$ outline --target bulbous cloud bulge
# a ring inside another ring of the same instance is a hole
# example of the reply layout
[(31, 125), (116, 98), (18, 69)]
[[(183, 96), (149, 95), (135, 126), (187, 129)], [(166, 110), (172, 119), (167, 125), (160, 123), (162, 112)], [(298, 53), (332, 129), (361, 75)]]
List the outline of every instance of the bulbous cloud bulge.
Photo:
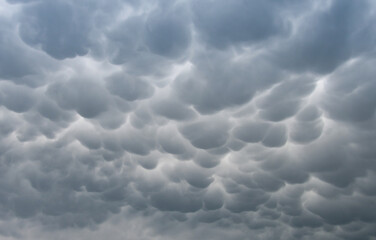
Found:
[(371, 0), (230, 0), (63, 0), (0, 0), (0, 239), (14, 240), (19, 239), (133, 239), (137, 240), (182, 239), (278, 239), (376, 239), (376, 233), (376, 33), (376, 3)]

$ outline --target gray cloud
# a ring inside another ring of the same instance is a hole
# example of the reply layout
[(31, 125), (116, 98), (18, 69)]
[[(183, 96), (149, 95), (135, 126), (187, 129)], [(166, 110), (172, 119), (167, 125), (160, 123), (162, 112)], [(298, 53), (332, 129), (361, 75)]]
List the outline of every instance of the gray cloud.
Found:
[(373, 239), (376, 235), (376, 216), (373, 210), (376, 206), (376, 152), (375, 43), (375, 4), (371, 1), (299, 1), (291, 0), (243, 1), (149, 0), (47, 1), (1, 0), (0, 8), (0, 239), (177, 239), (255, 239)]
[(107, 81), (107, 88), (111, 93), (120, 97), (127, 101), (134, 101), (138, 99), (148, 98), (153, 92), (153, 88), (146, 82), (141, 79), (135, 79), (130, 76), (128, 76), (125, 74), (119, 73), (109, 77)]
[(216, 47), (222, 48), (235, 43), (262, 41), (272, 36), (285, 31), (286, 26), (284, 26), (283, 21), (275, 6), (267, 1), (254, 1), (248, 2), (237, 0), (230, 3), (226, 1), (219, 1), (215, 2), (207, 1), (192, 1), (192, 5), (194, 16), (194, 23), (201, 32), (206, 40), (211, 44)]
[(53, 57), (59, 59), (63, 59), (69, 57), (81, 56), (88, 53), (87, 45), (89, 40), (87, 38), (90, 28), (91, 21), (87, 21), (87, 15), (81, 6), (72, 6), (69, 2), (55, 1), (57, 2), (41, 1), (26, 7), (25, 7), (21, 16), (20, 35), (23, 40), (28, 44), (32, 45), (36, 45), (40, 44), (41, 48), (47, 53)]
[(190, 141), (192, 145), (198, 148), (203, 149), (209, 149), (219, 147), (225, 144), (227, 140), (228, 136), (227, 129), (227, 124), (224, 122), (217, 122), (209, 120), (205, 120), (207, 121), (203, 121), (191, 124), (181, 127), (180, 131), (183, 135), (186, 138)]
[(107, 110), (109, 103), (108, 97), (106, 91), (101, 87), (89, 80), (73, 79), (66, 82), (57, 82), (53, 84), (49, 85), (47, 92), (48, 95), (55, 100), (56, 103), (62, 108), (66, 110), (75, 110), (83, 117), (88, 118), (92, 118), (97, 116), (101, 113)]
[(351, 1), (332, 1), (327, 8), (319, 9), (306, 15), (303, 21), (299, 24), (295, 34), (288, 40), (284, 46), (272, 53), (280, 64), (296, 71), (312, 71), (322, 73), (329, 73), (338, 66), (347, 60), (360, 54), (364, 51), (370, 51), (369, 39), (375, 38), (373, 36), (364, 38), (363, 37), (369, 25), (369, 21), (374, 22), (374, 16), (368, 12), (372, 7), (371, 3), (367, 1), (362, 1), (358, 3)]
[(181, 7), (173, 7), (165, 9), (159, 9), (151, 13), (148, 17), (146, 21), (145, 32), (145, 41), (150, 51), (156, 54), (171, 58), (175, 58), (181, 56), (186, 50), (189, 46), (191, 39), (191, 32), (189, 28), (189, 21), (187, 21), (188, 14), (184, 7), (180, 6)]

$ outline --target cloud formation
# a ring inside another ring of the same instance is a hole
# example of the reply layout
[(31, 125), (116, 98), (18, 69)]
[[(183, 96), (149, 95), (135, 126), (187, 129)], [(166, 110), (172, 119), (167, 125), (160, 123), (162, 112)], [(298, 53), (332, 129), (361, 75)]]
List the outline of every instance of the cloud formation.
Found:
[(127, 0), (95, 1), (0, 0), (0, 239), (154, 239), (248, 239), (354, 239), (372, 239), (376, 237), (376, 136), (375, 30), (376, 26), (375, 3), (370, 0), (297, 1), (221, 0)]

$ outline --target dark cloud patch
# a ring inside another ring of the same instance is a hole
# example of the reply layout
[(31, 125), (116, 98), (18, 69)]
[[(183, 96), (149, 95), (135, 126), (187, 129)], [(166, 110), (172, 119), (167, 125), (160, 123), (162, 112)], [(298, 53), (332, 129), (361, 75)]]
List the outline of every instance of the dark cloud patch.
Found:
[(2, 79), (13, 78), (19, 78), (31, 74), (35, 73), (30, 57), (27, 54), (25, 57), (24, 49), (17, 43), (16, 38), (12, 33), (11, 29), (9, 29), (13, 26), (2, 19), (0, 21), (1, 28), (0, 29), (1, 34), (0, 41), (0, 76)]
[(205, 151), (198, 151), (198, 152), (194, 157), (193, 161), (200, 166), (206, 168), (212, 168), (220, 164), (222, 157), (209, 153), (211, 152)]
[(172, 97), (169, 99), (162, 99), (158, 100), (152, 104), (151, 108), (152, 108), (154, 112), (169, 119), (180, 121), (188, 120), (192, 119), (196, 117), (196, 113), (191, 109), (183, 104)]
[(14, 115), (10, 114), (8, 114), (7, 117), (2, 116), (0, 119), (1, 138), (6, 138), (6, 137), (17, 129), (17, 125), (21, 123), (20, 122)]
[(298, 27), (296, 33), (285, 44), (281, 43), (281, 48), (273, 52), (279, 64), (293, 70), (300, 71), (310, 71), (322, 73), (329, 73), (342, 63), (354, 56), (356, 56), (366, 49), (370, 49), (367, 42), (373, 38), (363, 38), (369, 21), (374, 21), (372, 14), (369, 12), (370, 6), (368, 1), (364, 1), (360, 3), (355, 3), (352, 1), (333, 1), (327, 8), (321, 9), (307, 14), (304, 19)]
[(87, 20), (88, 14), (82, 6), (72, 5), (68, 2), (56, 1), (57, 2), (41, 1), (26, 7), (21, 17), (20, 34), (23, 40), (28, 44), (35, 46), (40, 45), (43, 51), (44, 51), (53, 57), (59, 59), (70, 58), (84, 55), (88, 53), (88, 45), (89, 41), (88, 36), (90, 29), (91, 22)]
[[(231, 53), (227, 52), (209, 51), (207, 52), (198, 52), (194, 60), (194, 64), (189, 71), (182, 74), (175, 79), (174, 87), (179, 96), (183, 101), (193, 105), (200, 113), (209, 114), (223, 109), (243, 104), (251, 100), (256, 92), (265, 88), (280, 79), (284, 78), (283, 73), (279, 72), (278, 69), (261, 60), (256, 62), (250, 60), (237, 63), (233, 61), (229, 61), (229, 58), (235, 57)], [(192, 89), (187, 92), (186, 89)]]
[(179, 7), (173, 7), (166, 9), (159, 9), (149, 15), (147, 20), (145, 24), (145, 41), (150, 50), (154, 53), (160, 55), (171, 58), (175, 58), (181, 56), (186, 50), (189, 46), (191, 39), (191, 32), (189, 26), (187, 9), (186, 11), (183, 6)]
[(192, 6), (194, 17), (194, 22), (196, 26), (201, 32), (204, 38), (215, 47), (222, 48), (235, 43), (240, 43), (255, 42), (263, 40), (283, 32), (285, 28), (283, 20), (279, 15), (274, 6), (267, 1), (253, 1), (249, 2), (240, 0), (230, 2), (224, 1), (213, 2), (211, 1), (193, 1)]
[(368, 173), (365, 177), (361, 178), (359, 178), (355, 181), (357, 181), (357, 186), (359, 186), (359, 191), (368, 196), (375, 196), (376, 194), (376, 185), (374, 181), (375, 177), (375, 174), (373, 173)]
[(91, 130), (89, 129), (85, 131), (81, 130), (81, 131), (77, 133), (77, 138), (81, 144), (88, 148), (89, 149), (99, 149), (101, 146), (101, 141), (100, 136), (97, 135), (94, 130)]
[(206, 189), (212, 183), (214, 179), (211, 175), (210, 171), (208, 171), (196, 165), (186, 165), (183, 170), (181, 170), (185, 180), (192, 186), (198, 188)]
[[(327, 139), (324, 141), (318, 142), (310, 145), (310, 148), (305, 150), (302, 162), (308, 171), (320, 172), (321, 171), (332, 171), (338, 169), (346, 160), (346, 156), (344, 151), (346, 147), (342, 145), (338, 139), (334, 146), (333, 141)], [(325, 142), (332, 142), (333, 145), (325, 144)], [(317, 152), (316, 148), (321, 150)]]
[(143, 168), (151, 170), (151, 169), (155, 169), (158, 165), (160, 156), (154, 152), (152, 152), (152, 153), (146, 156), (138, 155), (133, 155), (132, 158), (133, 159), (137, 161)]
[(75, 110), (82, 116), (86, 118), (93, 118), (97, 116), (108, 109), (109, 99), (105, 90), (93, 81), (77, 79), (73, 79), (65, 82), (57, 82), (49, 86), (47, 93), (51, 98), (55, 100), (58, 105), (62, 108), (68, 110)]
[(135, 77), (130, 76), (124, 73), (118, 73), (108, 78), (107, 87), (111, 93), (120, 97), (127, 101), (134, 101), (140, 99), (146, 98), (151, 96), (153, 92), (153, 87), (143, 80)]
[(228, 138), (227, 125), (225, 122), (219, 122), (207, 120), (208, 121), (202, 121), (180, 127), (180, 131), (184, 137), (188, 139), (191, 143), (194, 146), (201, 149), (209, 149), (219, 147), (225, 144)]
[(54, 122), (66, 121), (70, 121), (74, 119), (73, 118), (72, 114), (60, 108), (55, 102), (50, 99), (46, 97), (42, 98), (41, 98), (36, 107), (40, 115)]
[(374, 76), (373, 60), (367, 59), (363, 61), (358, 61), (342, 68), (333, 75), (326, 88), (327, 94), (327, 98), (323, 102), (324, 105), (328, 112), (330, 117), (344, 121), (353, 122), (366, 121), (374, 118), (375, 116), (376, 101), (373, 92), (376, 87), (373, 75)]
[[(7, 204), (9, 211), (19, 218), (27, 218), (36, 217), (37, 213), (40, 220), (48, 225), (56, 225), (64, 228), (69, 227), (82, 227), (102, 222), (106, 219), (109, 213), (116, 212), (121, 204), (107, 204), (110, 202), (118, 201), (118, 198), (106, 198), (106, 202), (99, 199), (92, 199), (93, 195), (97, 196), (102, 191), (107, 195), (109, 190), (113, 188), (113, 183), (117, 182), (116, 171), (112, 171), (112, 174), (104, 175), (100, 171), (96, 177), (90, 168), (74, 160), (78, 155), (61, 154), (62, 152), (52, 150), (51, 145), (38, 148), (34, 148), (28, 155), (28, 159), (32, 159), (31, 163), (24, 159), (24, 163), (13, 164), (7, 167), (7, 174), (2, 176), (3, 183), (8, 183), (22, 176), (24, 181), (14, 182), (15, 188), (2, 200), (2, 204)], [(50, 162), (51, 157), (54, 157), (54, 162)], [(82, 173), (83, 169), (86, 173)]]
[(315, 106), (311, 105), (309, 105), (305, 107), (296, 115), (297, 120), (301, 122), (306, 122), (313, 121), (320, 117), (321, 113), (319, 109)]
[(303, 169), (296, 167), (298, 163), (291, 161), (293, 162), (284, 162), (280, 167), (276, 168), (273, 172), (277, 177), (290, 184), (295, 184), (304, 183), (309, 180), (309, 172), (307, 172)]
[(226, 208), (231, 211), (237, 213), (243, 212), (246, 211), (256, 211), (258, 206), (261, 204), (266, 202), (269, 198), (268, 193), (267, 195), (264, 191), (258, 190), (244, 190), (238, 193), (234, 193), (230, 195), (230, 199), (226, 202)]
[(151, 150), (153, 150), (155, 146), (154, 137), (152, 139), (150, 133), (149, 134), (130, 128), (128, 128), (125, 132), (124, 130), (120, 140), (123, 148), (128, 152), (140, 155), (147, 155), (149, 154)]
[(271, 175), (266, 173), (260, 172), (255, 172), (252, 177), (256, 184), (262, 189), (266, 191), (276, 191), (282, 187), (283, 187), (284, 184), (285, 183), (277, 179)]
[(277, 239), (371, 239), (376, 236), (375, 194), (376, 118), (374, 55), (375, 29), (374, 2), (368, 0), (357, 2), (345, 0), (323, 1), (269, 0), (233, 1), (141, 0), (46, 1), (2, 0), (0, 7), (0, 239), (177, 239), (247, 239), (250, 235), (254, 240)]
[[(372, 211), (368, 211), (365, 209), (371, 209), (375, 203), (370, 199), (358, 198), (356, 202), (346, 197), (344, 197), (339, 200), (334, 201), (330, 199), (331, 200), (326, 200), (318, 198), (315, 202), (308, 202), (307, 207), (310, 211), (324, 219), (328, 223), (341, 225), (346, 224), (356, 219), (367, 222), (368, 221), (374, 221), (375, 215)], [(320, 207), (317, 205), (320, 204)]]
[(289, 81), (285, 81), (273, 88), (270, 93), (260, 99), (256, 104), (263, 110), (260, 112), (260, 116), (265, 119), (271, 121), (280, 121), (295, 115), (298, 110), (299, 110), (302, 98), (310, 93), (314, 90), (314, 80), (308, 77), (306, 78), (293, 79)]
[(115, 63), (120, 64), (124, 63), (128, 61), (127, 57), (135, 55), (134, 52), (139, 46), (139, 42), (138, 42), (143, 24), (144, 20), (140, 17), (135, 16), (130, 18), (120, 23), (113, 29), (108, 34), (108, 38), (112, 41), (112, 45), (109, 48), (110, 59)]
[(213, 189), (211, 188), (205, 193), (204, 198), (204, 208), (208, 210), (214, 210), (218, 209), (222, 207), (224, 202), (224, 194), (218, 189)]
[(188, 48), (190, 40), (183, 38), (191, 35), (188, 26), (178, 14), (179, 10), (161, 8), (153, 13), (144, 12), (143, 14), (131, 16), (108, 29), (106, 36), (109, 42), (104, 46), (100, 45), (98, 48), (104, 48), (100, 55), (104, 55), (114, 64), (123, 65), (127, 66), (127, 72), (133, 75), (140, 76), (149, 76), (149, 75), (161, 77), (167, 74), (175, 58), (178, 58), (186, 51), (182, 48)]
[(322, 226), (323, 224), (321, 219), (317, 216), (307, 211), (308, 212), (304, 212), (301, 216), (299, 216), (292, 218), (291, 223), (292, 226), (296, 228), (310, 227), (311, 228), (318, 228)]
[(23, 0), (8, 0), (6, 1), (13, 4), (16, 3), (21, 3), (34, 2), (39, 0), (29, 0), (31, 1)]
[(270, 128), (267, 131), (262, 141), (262, 144), (267, 147), (279, 147), (283, 146), (286, 142), (287, 140), (286, 127), (283, 125), (275, 125)]
[(155, 193), (151, 196), (151, 205), (163, 211), (176, 211), (185, 213), (198, 211), (202, 206), (202, 201), (193, 193), (184, 192), (176, 187), (168, 187), (159, 192)]
[(19, 86), (11, 84), (2, 84), (1, 87), (1, 94), (0, 96), (1, 102), (4, 106), (10, 110), (18, 113), (22, 113), (27, 111), (31, 108), (33, 107), (36, 102), (37, 98), (32, 89), (23, 86)]
[(253, 143), (260, 142), (264, 137), (266, 133), (270, 126), (268, 123), (260, 122), (261, 123), (254, 122), (250, 122), (241, 125), (235, 128), (234, 129), (234, 135), (239, 139), (245, 142)]
[(157, 140), (163, 151), (164, 151), (171, 154), (182, 155), (190, 150), (190, 147), (186, 144), (184, 140), (178, 133), (176, 129), (172, 128), (163, 128), (158, 131), (157, 138)]
[(322, 121), (316, 121), (312, 122), (298, 122), (294, 123), (293, 127), (290, 133), (289, 132), (289, 137), (294, 141), (298, 143), (306, 143), (311, 142), (320, 137), (321, 133), (322, 133), (323, 125)]

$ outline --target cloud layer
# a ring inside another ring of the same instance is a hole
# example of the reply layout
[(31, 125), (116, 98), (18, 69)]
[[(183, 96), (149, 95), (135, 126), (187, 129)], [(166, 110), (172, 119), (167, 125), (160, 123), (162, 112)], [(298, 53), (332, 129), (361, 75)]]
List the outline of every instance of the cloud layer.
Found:
[(376, 27), (375, 2), (368, 0), (299, 1), (295, 0), (232, 0), (110, 0), (81, 1), (65, 0), (0, 0), (0, 239), (184, 239), (297, 239), (376, 239), (376, 74)]

